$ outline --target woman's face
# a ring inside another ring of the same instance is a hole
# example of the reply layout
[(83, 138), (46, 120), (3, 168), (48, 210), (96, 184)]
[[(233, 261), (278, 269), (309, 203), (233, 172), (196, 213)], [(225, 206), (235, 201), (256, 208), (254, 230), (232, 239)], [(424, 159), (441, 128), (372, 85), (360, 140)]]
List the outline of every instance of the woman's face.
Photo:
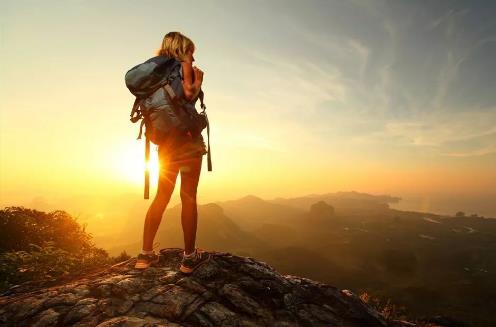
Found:
[(193, 58), (194, 50), (189, 50), (186, 54), (186, 61), (187, 61), (191, 63), (195, 61), (194, 56)]

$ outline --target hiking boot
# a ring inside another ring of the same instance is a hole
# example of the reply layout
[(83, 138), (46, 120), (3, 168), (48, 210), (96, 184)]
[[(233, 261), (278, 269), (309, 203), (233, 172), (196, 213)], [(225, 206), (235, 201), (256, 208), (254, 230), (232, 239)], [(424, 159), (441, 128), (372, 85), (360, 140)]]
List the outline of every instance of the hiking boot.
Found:
[(146, 254), (140, 253), (137, 258), (137, 261), (134, 268), (137, 269), (146, 269), (150, 267), (150, 266), (159, 262), (159, 257), (158, 255), (154, 253), (150, 254)]
[(195, 250), (196, 254), (190, 258), (183, 256), (179, 270), (183, 273), (188, 274), (192, 273), (193, 271), (201, 265), (209, 261), (211, 257), (211, 254), (201, 249), (197, 248)]

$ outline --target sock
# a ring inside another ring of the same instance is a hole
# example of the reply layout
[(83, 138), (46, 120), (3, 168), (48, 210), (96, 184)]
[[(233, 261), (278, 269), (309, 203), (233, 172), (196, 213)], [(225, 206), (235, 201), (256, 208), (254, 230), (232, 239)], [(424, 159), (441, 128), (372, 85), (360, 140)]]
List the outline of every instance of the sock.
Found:
[(185, 251), (183, 251), (184, 256), (188, 258), (190, 258), (194, 256), (195, 254), (196, 256), (196, 247), (193, 252), (191, 254), (187, 255)]
[(142, 250), (141, 253), (147, 255), (155, 253), (154, 252), (153, 250), (148, 251), (144, 250)]

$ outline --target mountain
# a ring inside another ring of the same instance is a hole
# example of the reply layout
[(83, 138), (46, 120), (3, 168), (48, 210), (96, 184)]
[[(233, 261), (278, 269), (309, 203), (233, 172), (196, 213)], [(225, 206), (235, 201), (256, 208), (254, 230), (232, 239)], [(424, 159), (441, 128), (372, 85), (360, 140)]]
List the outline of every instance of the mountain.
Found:
[(320, 201), (318, 202), (313, 204), (310, 208), (309, 216), (310, 220), (315, 222), (316, 223), (321, 222), (325, 222), (329, 220), (334, 218), (335, 214), (334, 209), (335, 208), (328, 204), (324, 201)]
[(274, 224), (286, 226), (290, 225), (296, 222), (301, 215), (306, 210), (284, 205), (272, 203), (252, 195), (249, 195), (242, 198), (234, 200), (215, 202), (223, 208), (227, 216), (231, 217), (241, 228), (247, 231), (254, 231), (264, 224)]
[[(199, 247), (210, 248), (224, 251), (228, 249), (231, 251), (241, 255), (253, 255), (253, 248), (263, 247), (266, 246), (264, 241), (249, 233), (243, 230), (229, 217), (224, 213), (224, 209), (215, 203), (204, 204), (198, 206), (198, 216), (197, 237), (196, 242)], [(181, 221), (181, 204), (180, 204), (166, 210), (155, 239), (161, 246), (172, 247), (183, 247), (184, 243)], [(125, 234), (132, 238), (136, 241), (125, 244), (120, 244), (113, 248), (109, 248), (109, 252), (117, 254), (124, 250), (130, 253), (138, 253), (141, 249), (142, 245), (141, 241), (143, 225), (143, 221), (139, 221), (129, 226)]]
[(97, 326), (101, 327), (122, 326), (312, 326), (360, 327), (443, 326), (438, 324), (420, 325), (386, 318), (351, 292), (301, 277), (281, 274), (267, 264), (249, 257), (236, 256), (226, 252), (212, 252), (213, 258), (187, 277), (178, 271), (182, 248), (167, 248), (161, 250), (161, 259), (158, 265), (143, 272), (132, 269), (135, 258), (85, 277), (54, 286), (14, 290), (8, 295), (0, 297), (0, 325), (5, 326)]
[(367, 213), (382, 212), (390, 208), (389, 207), (388, 203), (395, 203), (401, 200), (400, 198), (387, 195), (373, 195), (352, 191), (350, 192), (341, 192), (322, 194), (315, 194), (292, 198), (277, 198), (272, 200), (268, 200), (268, 202), (275, 204), (283, 205), (307, 210), (312, 204), (321, 201), (323, 201), (334, 207), (338, 213), (345, 212), (349, 214), (358, 214)]

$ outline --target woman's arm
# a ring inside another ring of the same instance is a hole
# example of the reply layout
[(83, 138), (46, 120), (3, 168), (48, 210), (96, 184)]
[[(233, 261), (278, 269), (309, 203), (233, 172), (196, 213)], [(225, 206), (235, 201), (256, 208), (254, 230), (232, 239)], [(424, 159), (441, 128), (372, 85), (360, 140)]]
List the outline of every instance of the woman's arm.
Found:
[(196, 67), (192, 67), (192, 63), (185, 61), (181, 62), (182, 66), (183, 74), (183, 86), (185, 98), (190, 101), (196, 98), (201, 88), (202, 83), (203, 79), (203, 71), (202, 71)]

